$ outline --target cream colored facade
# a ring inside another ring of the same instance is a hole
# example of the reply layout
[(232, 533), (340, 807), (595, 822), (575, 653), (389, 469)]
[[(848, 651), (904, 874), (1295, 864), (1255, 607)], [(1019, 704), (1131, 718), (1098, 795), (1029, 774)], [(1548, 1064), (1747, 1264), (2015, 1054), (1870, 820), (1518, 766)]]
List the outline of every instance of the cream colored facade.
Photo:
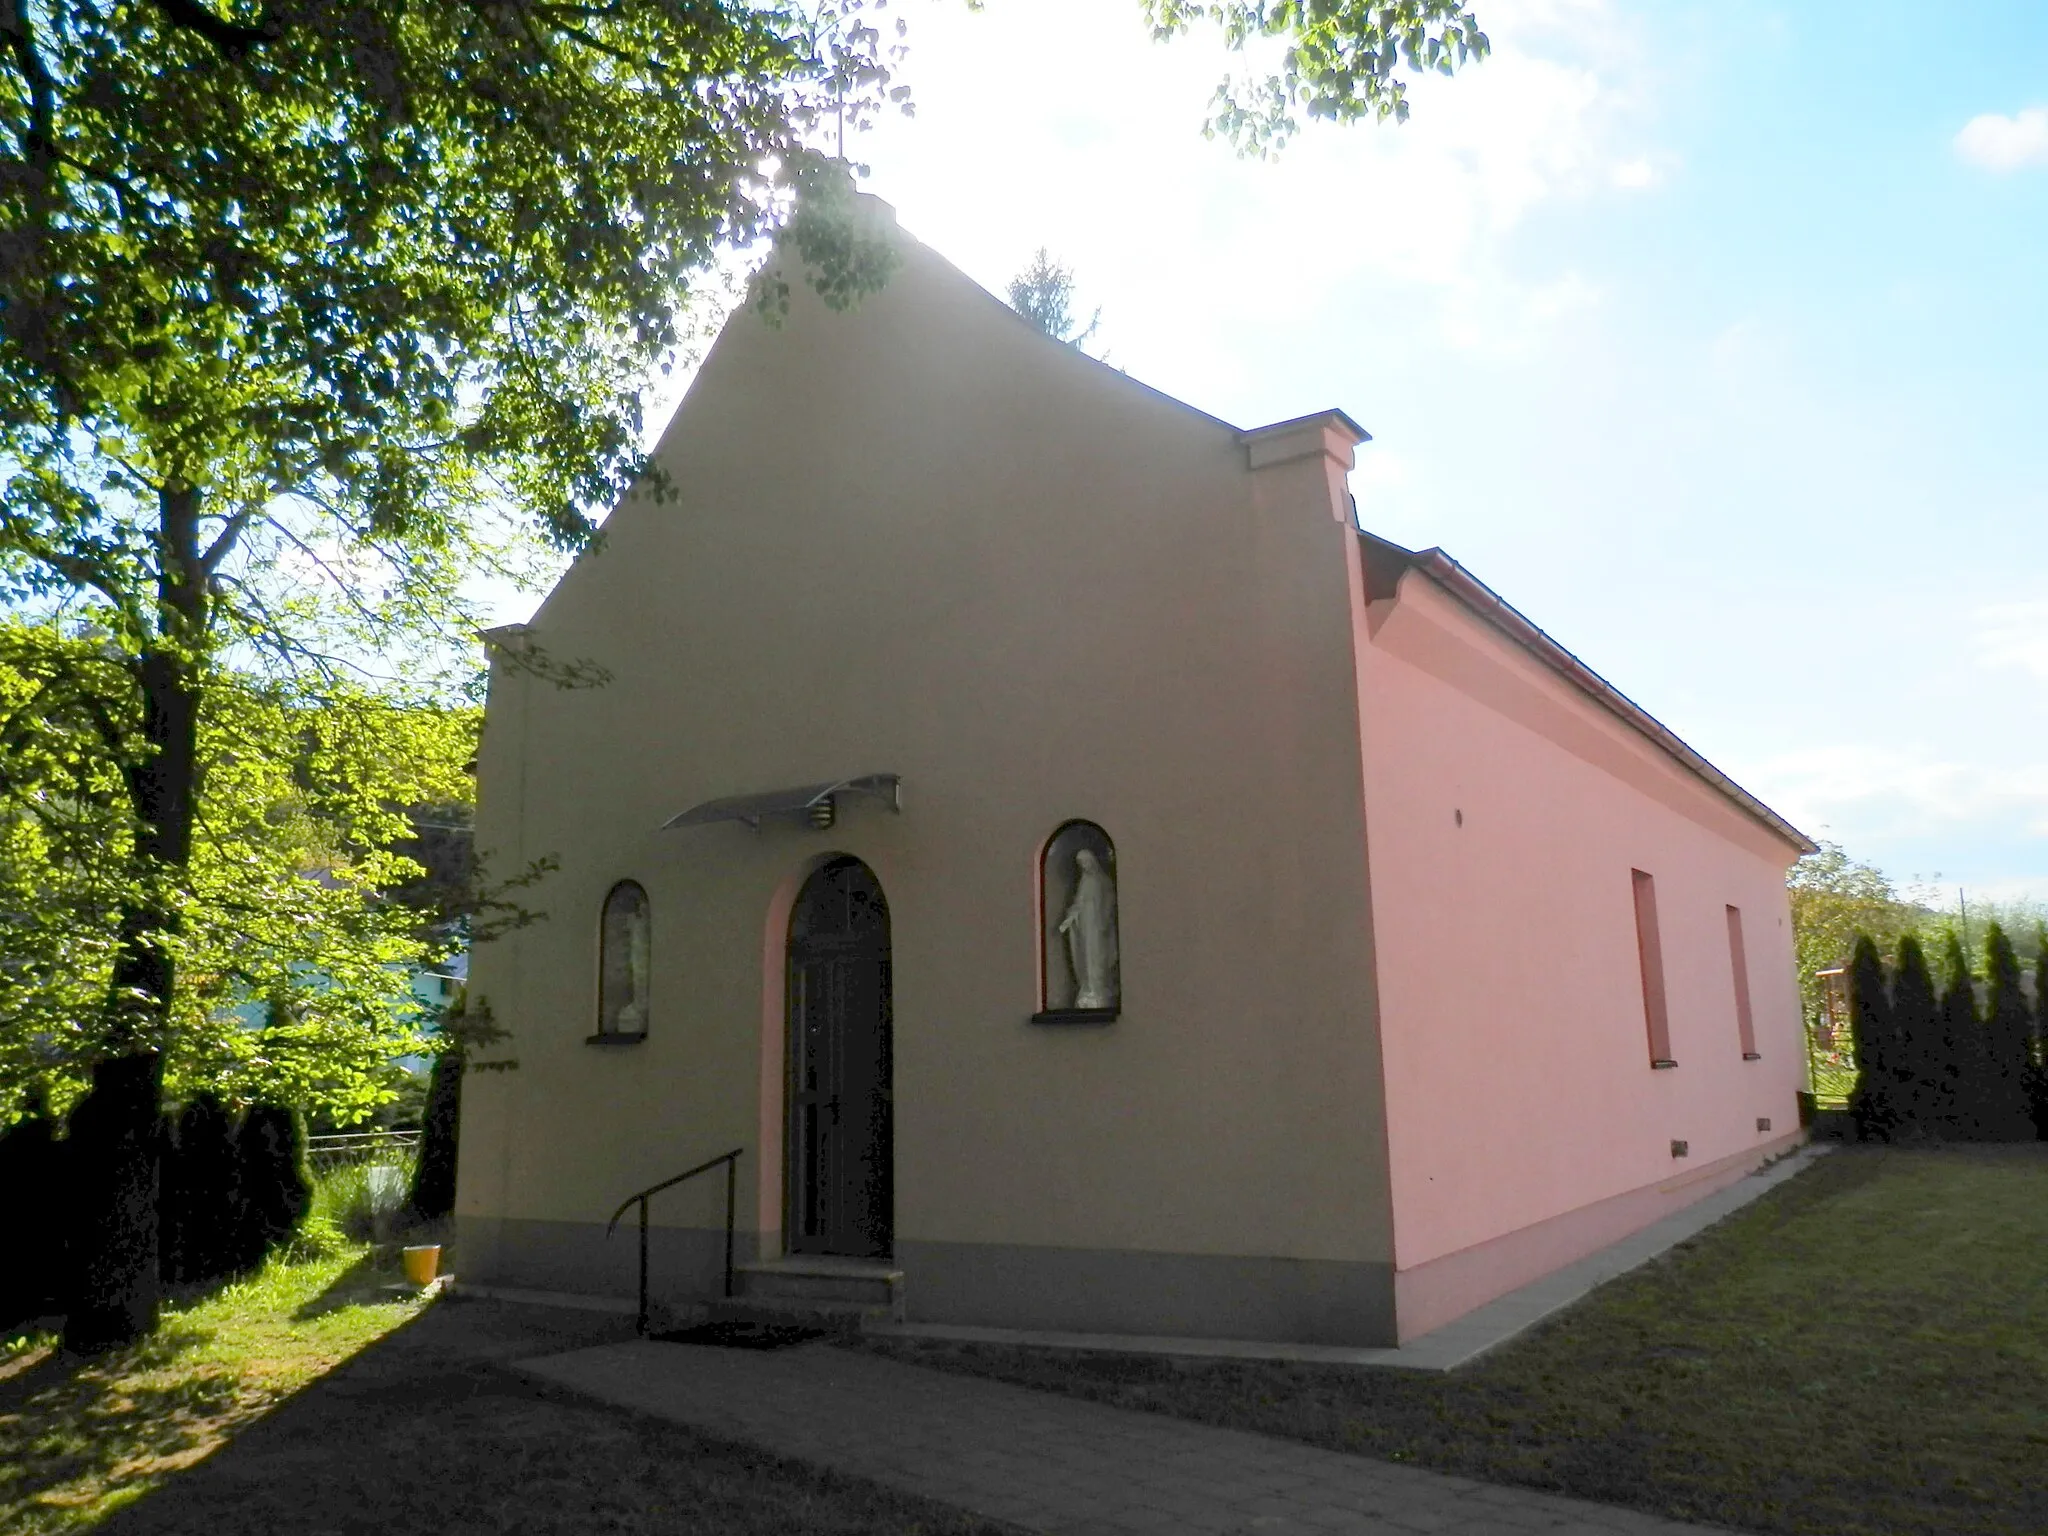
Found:
[[(1785, 945), (1750, 957), (1766, 1072), (1708, 1070), (1710, 966), (1688, 957), (1670, 982), (1702, 1052), (1670, 1073), (1647, 1067), (1628, 877), (1655, 862), (1714, 911), (1721, 880), (1771, 932), (1798, 834), (1770, 825), (1414, 571), (1378, 601), (1343, 479), (1360, 433), (1338, 413), (1243, 433), (1049, 340), (907, 236), (888, 286), (843, 314), (796, 290), (783, 324), (743, 310), (720, 337), (658, 451), (674, 499), (626, 498), (517, 643), (604, 667), (606, 686), (566, 690), (499, 663), (480, 763), (479, 848), (499, 872), (551, 855), (560, 865), (527, 899), (548, 918), (477, 951), (471, 985), (508, 1030), (517, 1070), (472, 1075), (466, 1087), (458, 1205), (463, 1273), (504, 1283), (631, 1294), (634, 1246), (602, 1225), (624, 1196), (714, 1154), (739, 1146), (742, 1258), (785, 1249), (785, 947), (798, 887), (832, 854), (862, 859), (888, 898), (893, 980), (893, 1256), (913, 1320), (1378, 1343), (1463, 1311), (1523, 1273), (1749, 1167), (1793, 1130), (1797, 1015)], [(1039, 854), (1068, 819), (1097, 822), (1116, 842), (1123, 1005), (1113, 1024), (1034, 1024), (1039, 1004)], [(1569, 941), (1538, 1025), (1563, 1037), (1566, 1108), (1607, 1128), (1590, 1138), (1502, 1092), (1488, 1066), (1475, 1099), (1456, 1072), (1516, 1028), (1518, 978), (1471, 984), (1466, 961), (1520, 898), (1547, 902), (1560, 849), (1568, 872), (1543, 931)], [(595, 1045), (600, 905), (620, 879), (644, 886), (652, 915), (646, 1040)], [(901, 775), (901, 811), (848, 797), (830, 831), (788, 819), (659, 830), (700, 801), (870, 773)], [(1568, 724), (1546, 734), (1379, 640), (1418, 614), (1490, 657)], [(656, 1201), (655, 1290), (700, 1295), (716, 1283), (723, 1187), (693, 1184)], [(1467, 741), (1486, 754), (1458, 880), (1417, 832)], [(1693, 1182), (1673, 1191), (1662, 1095), (1698, 1122)], [(1574, 728), (1610, 740), (1635, 771), (1555, 743)], [(1523, 828), (1490, 896), (1484, 838)], [(1545, 799), (1516, 794), (1515, 754), (1541, 766)], [(1778, 1132), (1722, 1135), (1754, 1111)]]

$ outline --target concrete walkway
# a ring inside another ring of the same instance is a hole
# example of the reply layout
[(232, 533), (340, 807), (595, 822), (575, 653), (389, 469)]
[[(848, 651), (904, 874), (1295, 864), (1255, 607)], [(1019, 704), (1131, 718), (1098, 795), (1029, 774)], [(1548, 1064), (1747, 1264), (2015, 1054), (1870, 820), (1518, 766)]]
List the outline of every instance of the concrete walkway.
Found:
[(921, 1495), (1032, 1531), (1072, 1536), (1186, 1532), (1279, 1536), (1323, 1536), (1335, 1532), (1398, 1536), (1427, 1532), (1450, 1536), (1652, 1536), (1696, 1536), (1710, 1529), (1531, 1491), (1494, 1486), (1267, 1437), (1100, 1405), (982, 1379), (935, 1372), (816, 1343), (773, 1352), (635, 1341), (522, 1361), (519, 1371), (595, 1398)]

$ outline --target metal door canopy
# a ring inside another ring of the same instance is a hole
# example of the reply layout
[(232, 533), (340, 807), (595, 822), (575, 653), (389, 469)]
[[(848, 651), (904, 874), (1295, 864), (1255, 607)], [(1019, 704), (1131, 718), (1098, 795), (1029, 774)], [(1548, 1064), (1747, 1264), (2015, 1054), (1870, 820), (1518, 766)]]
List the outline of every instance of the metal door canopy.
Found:
[(775, 817), (809, 820), (814, 810), (841, 795), (864, 795), (883, 801), (890, 810), (900, 812), (900, 774), (874, 773), (816, 784), (708, 800), (674, 816), (663, 824), (662, 830), (706, 825), (726, 821), (741, 821), (758, 832), (764, 820)]

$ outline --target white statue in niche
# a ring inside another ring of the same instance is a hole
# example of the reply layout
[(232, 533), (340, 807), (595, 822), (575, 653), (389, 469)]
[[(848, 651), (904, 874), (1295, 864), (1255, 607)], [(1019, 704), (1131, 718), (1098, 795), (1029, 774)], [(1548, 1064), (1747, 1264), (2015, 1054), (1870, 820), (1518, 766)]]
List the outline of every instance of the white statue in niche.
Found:
[(649, 982), (650, 944), (648, 916), (644, 903), (629, 908), (625, 915), (626, 941), (626, 979), (630, 995), (618, 1010), (613, 1028), (620, 1034), (640, 1034), (646, 1031)]
[(1116, 895), (1114, 878), (1094, 852), (1084, 849), (1075, 854), (1075, 891), (1057, 929), (1065, 938), (1077, 990), (1073, 1006), (1077, 1009), (1108, 1009), (1118, 1007), (1119, 969)]

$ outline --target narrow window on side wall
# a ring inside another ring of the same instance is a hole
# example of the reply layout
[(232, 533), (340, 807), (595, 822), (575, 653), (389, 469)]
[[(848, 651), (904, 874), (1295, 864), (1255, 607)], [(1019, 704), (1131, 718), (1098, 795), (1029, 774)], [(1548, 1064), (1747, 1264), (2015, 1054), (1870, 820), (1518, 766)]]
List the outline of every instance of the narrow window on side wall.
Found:
[(1761, 1060), (1757, 1049), (1746, 955), (1740, 909), (1733, 905), (1726, 905), (1726, 915), (1739, 1039), (1743, 1060)]
[(1041, 981), (1039, 1022), (1109, 1022), (1118, 1016), (1121, 1000), (1116, 857), (1113, 843), (1100, 825), (1078, 820), (1061, 825), (1048, 840), (1041, 855), (1040, 875)]
[(1672, 1051), (1654, 879), (1649, 873), (1633, 869), (1632, 878), (1640, 970), (1651, 1064), (1653, 1068), (1670, 1068), (1676, 1065)]
[(643, 888), (633, 881), (621, 881), (606, 895), (601, 916), (598, 1015), (598, 1040), (624, 1040), (642, 1038), (647, 1030), (650, 962), (650, 927), (648, 898)]

